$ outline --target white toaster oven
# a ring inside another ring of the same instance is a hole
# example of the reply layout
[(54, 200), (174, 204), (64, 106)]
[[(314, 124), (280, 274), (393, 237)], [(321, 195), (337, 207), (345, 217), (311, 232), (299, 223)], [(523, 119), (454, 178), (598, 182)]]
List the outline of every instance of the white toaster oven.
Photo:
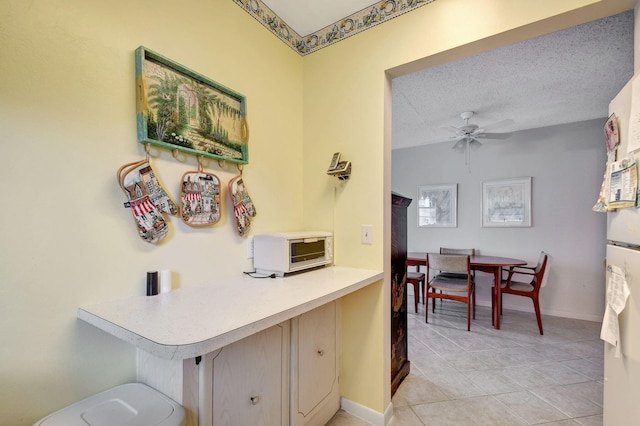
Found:
[(287, 274), (330, 264), (333, 262), (332, 234), (327, 232), (308, 231), (306, 232), (294, 232), (254, 235), (253, 240), (253, 261), (256, 272), (261, 274), (283, 276)]

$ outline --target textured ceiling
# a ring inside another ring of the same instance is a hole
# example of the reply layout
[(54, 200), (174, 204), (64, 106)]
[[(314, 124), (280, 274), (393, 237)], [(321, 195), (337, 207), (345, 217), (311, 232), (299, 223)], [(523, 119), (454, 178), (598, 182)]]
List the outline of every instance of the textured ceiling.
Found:
[(606, 117), (610, 101), (633, 75), (633, 11), (624, 13), (560, 31), (394, 79), (392, 84), (393, 102), (392, 144), (394, 149), (450, 140), (452, 133), (441, 128), (447, 126), (459, 126), (463, 124), (460, 113), (464, 111), (475, 111), (469, 122), (483, 127), (505, 119), (513, 119), (514, 125), (491, 130), (497, 132), (530, 129)]
[[(494, 132), (509, 132), (607, 117), (609, 102), (633, 75), (633, 11), (623, 13), (532, 39), (394, 79), (392, 95), (393, 126), (392, 131), (392, 147), (396, 149), (446, 141), (453, 144), (452, 133), (442, 128), (463, 125), (460, 113), (471, 110), (475, 113), (469, 122), (483, 127), (507, 119), (514, 120), (512, 125), (490, 130)], [(301, 35), (309, 34), (373, 4), (376, 0), (263, 0), (284, 22)]]

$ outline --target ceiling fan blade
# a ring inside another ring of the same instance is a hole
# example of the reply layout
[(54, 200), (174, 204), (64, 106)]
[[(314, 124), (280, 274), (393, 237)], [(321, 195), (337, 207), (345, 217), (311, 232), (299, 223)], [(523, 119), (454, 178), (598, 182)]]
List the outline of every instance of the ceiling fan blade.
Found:
[(473, 136), (476, 138), (487, 139), (506, 139), (512, 136), (514, 134), (511, 132), (507, 132), (503, 133), (481, 133)]
[(446, 126), (444, 127), (440, 127), (439, 129), (448, 131), (453, 133), (456, 134), (460, 132), (460, 129), (453, 126)]
[(461, 137), (457, 135), (452, 135), (445, 138), (430, 140), (426, 140), (421, 144), (428, 144), (445, 143), (449, 143), (453, 141), (456, 141)]
[(484, 125), (482, 131), (484, 132), (488, 132), (492, 130), (511, 125), (515, 123), (513, 120), (509, 119), (505, 119), (485, 126)]

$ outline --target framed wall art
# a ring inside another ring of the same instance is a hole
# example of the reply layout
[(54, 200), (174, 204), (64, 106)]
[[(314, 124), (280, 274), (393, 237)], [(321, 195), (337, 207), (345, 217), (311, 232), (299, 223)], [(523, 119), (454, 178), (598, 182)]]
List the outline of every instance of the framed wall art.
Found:
[(426, 185), (418, 187), (418, 227), (457, 227), (457, 184), (446, 184), (442, 185)]
[(483, 190), (482, 199), (482, 227), (531, 227), (531, 177), (525, 177), (523, 178), (518, 178), (490, 181), (485, 181), (482, 185)]
[(246, 100), (244, 96), (197, 73), (141, 46), (135, 51), (136, 65), (137, 116), (138, 142), (155, 145), (170, 150), (242, 164), (248, 164), (248, 129), (246, 121)]

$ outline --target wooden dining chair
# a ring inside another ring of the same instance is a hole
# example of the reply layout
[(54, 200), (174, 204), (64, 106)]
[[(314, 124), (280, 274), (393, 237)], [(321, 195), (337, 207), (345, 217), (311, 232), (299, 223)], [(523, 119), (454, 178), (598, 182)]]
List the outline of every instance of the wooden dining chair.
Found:
[[(500, 306), (501, 307), (499, 315), (502, 315), (502, 295), (506, 293), (514, 295), (527, 297), (531, 299), (533, 303), (540, 334), (543, 335), (543, 330), (539, 300), (539, 296), (540, 290), (544, 282), (544, 277), (548, 270), (548, 263), (549, 255), (542, 250), (537, 265), (533, 266), (514, 266), (509, 268), (507, 277), (501, 281)], [(495, 287), (492, 287), (492, 311), (494, 313)], [(514, 276), (521, 279), (515, 281)]]
[[(467, 249), (458, 249), (454, 248), (440, 247), (440, 254), (462, 255), (466, 255), (471, 256), (475, 255), (475, 248)], [(456, 276), (459, 278), (465, 278), (467, 274), (457, 274), (444, 271), (440, 272), (446, 276)], [(475, 279), (475, 271), (472, 271), (473, 275)], [(442, 304), (442, 298), (441, 301)]]
[[(426, 290), (425, 307), (425, 321), (428, 322), (428, 313), (429, 309), (428, 302), (431, 297), (432, 301), (432, 312), (435, 312), (435, 299), (443, 299), (459, 301), (467, 304), (467, 328), (470, 332), (470, 325), (471, 317), (475, 318), (475, 284), (470, 267), (470, 257), (461, 255), (446, 255), (431, 253), (427, 253), (427, 276), (431, 276), (430, 272), (434, 270), (434, 277), (428, 281)], [(440, 273), (440, 271), (447, 271), (447, 273)], [(450, 273), (459, 275), (447, 275)]]
[(407, 284), (412, 284), (413, 286), (414, 298), (415, 312), (418, 313), (418, 306), (420, 298), (420, 294), (422, 291), (422, 297), (424, 301), (425, 281), (425, 274), (422, 272), (407, 271), (406, 280)]

